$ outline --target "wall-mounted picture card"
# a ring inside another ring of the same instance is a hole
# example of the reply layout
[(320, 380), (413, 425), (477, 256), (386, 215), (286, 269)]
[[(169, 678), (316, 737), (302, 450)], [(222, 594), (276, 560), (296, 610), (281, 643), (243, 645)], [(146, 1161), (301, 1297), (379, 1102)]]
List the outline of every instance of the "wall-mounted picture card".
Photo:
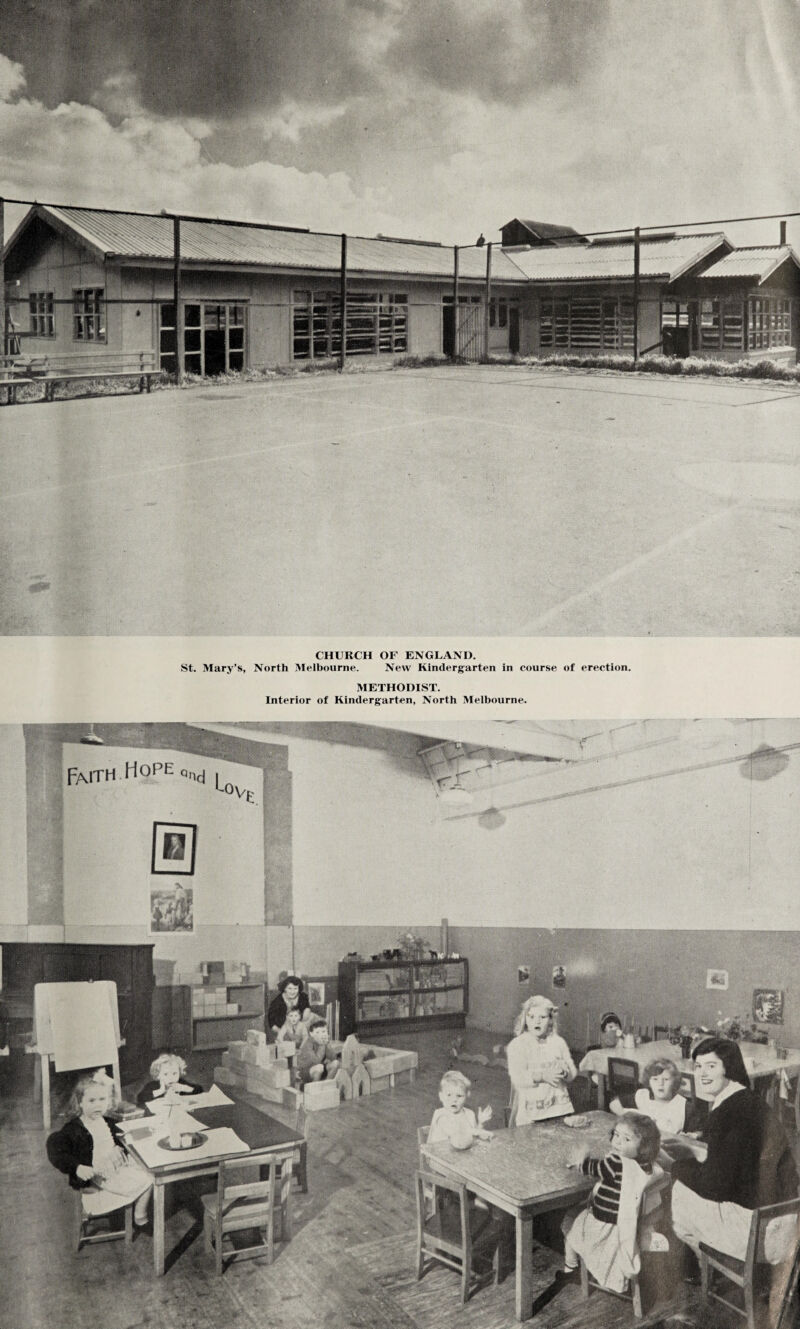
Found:
[(710, 989), (722, 991), (728, 991), (729, 981), (728, 971), (720, 969), (708, 969), (706, 977), (706, 989)]
[(564, 988), (566, 985), (566, 968), (562, 965), (554, 965), (552, 972), (552, 985), (556, 988)]
[(197, 834), (197, 824), (154, 822), (153, 829), (151, 870), (152, 874), (187, 875), (194, 875)]
[(517, 980), (519, 985), (530, 984), (531, 972), (530, 966), (518, 966), (517, 973)]
[(325, 1006), (325, 984), (318, 981), (308, 981), (308, 990), (309, 1004), (312, 1006)]
[(753, 999), (753, 1017), (756, 1023), (777, 1024), (784, 1024), (784, 990), (759, 988), (754, 990)]
[(174, 933), (190, 934), (194, 931), (193, 887), (185, 885), (180, 881), (164, 882), (151, 882), (150, 893), (150, 911), (149, 934)]

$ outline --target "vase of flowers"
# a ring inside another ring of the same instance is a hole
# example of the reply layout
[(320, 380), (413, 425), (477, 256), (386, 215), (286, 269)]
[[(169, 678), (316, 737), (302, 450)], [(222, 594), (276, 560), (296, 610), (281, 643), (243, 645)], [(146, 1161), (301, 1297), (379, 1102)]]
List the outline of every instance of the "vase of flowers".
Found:
[(399, 936), (397, 944), (402, 954), (403, 959), (415, 961), (424, 959), (430, 948), (429, 943), (410, 929)]

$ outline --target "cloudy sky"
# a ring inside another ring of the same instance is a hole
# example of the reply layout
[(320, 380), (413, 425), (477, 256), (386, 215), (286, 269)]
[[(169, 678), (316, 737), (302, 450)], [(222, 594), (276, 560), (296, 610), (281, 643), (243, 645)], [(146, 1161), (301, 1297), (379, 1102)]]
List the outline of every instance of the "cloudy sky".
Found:
[[(800, 68), (800, 0), (166, 0), (3, 0), (0, 39), (0, 193), (13, 197), (148, 210), (179, 210), (366, 234), (383, 233), (469, 244), (482, 230), (490, 240), (515, 215), (592, 230), (800, 210), (800, 120), (796, 71)], [(727, 230), (740, 241), (777, 239), (777, 221)], [(800, 249), (800, 218), (789, 222), (789, 236)]]

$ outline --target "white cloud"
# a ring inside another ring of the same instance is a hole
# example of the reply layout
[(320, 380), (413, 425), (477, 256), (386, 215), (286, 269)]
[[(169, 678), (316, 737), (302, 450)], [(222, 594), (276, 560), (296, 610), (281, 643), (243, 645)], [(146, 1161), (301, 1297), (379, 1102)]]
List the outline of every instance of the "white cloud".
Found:
[(23, 66), (0, 54), (0, 102), (6, 102), (24, 89), (26, 83)]

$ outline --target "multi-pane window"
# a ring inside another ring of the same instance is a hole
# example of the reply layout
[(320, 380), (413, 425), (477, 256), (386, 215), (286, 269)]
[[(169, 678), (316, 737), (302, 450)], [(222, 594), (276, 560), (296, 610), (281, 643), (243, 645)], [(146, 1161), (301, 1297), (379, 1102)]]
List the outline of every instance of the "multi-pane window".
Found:
[(720, 302), (716, 299), (702, 299), (700, 303), (700, 344), (703, 349), (715, 349), (720, 347)]
[(29, 294), (30, 328), (31, 335), (35, 337), (55, 337), (54, 316), (54, 299), (53, 292), (33, 292)]
[[(245, 328), (246, 306), (242, 303), (214, 303), (184, 303), (184, 371), (201, 376), (212, 376), (231, 371), (241, 371), (245, 365)], [(159, 366), (168, 373), (175, 373), (175, 358), (176, 336), (174, 303), (165, 303), (160, 306), (159, 349)]]
[(540, 311), (540, 350), (562, 352), (573, 351), (597, 354), (602, 351), (615, 352), (633, 348), (633, 306), (631, 301), (614, 298), (596, 299), (571, 297), (558, 300), (542, 299)]
[(80, 341), (102, 342), (106, 340), (103, 288), (81, 288), (73, 291), (73, 339)]
[(789, 345), (791, 336), (790, 300), (761, 297), (751, 297), (748, 301), (748, 316), (747, 343), (749, 349), (756, 349)]
[(744, 306), (741, 300), (724, 303), (722, 309), (722, 344), (724, 348), (741, 350), (743, 346), (744, 320)]
[[(354, 293), (347, 298), (347, 322), (346, 351), (347, 355), (360, 354), (402, 353), (408, 350), (408, 296), (396, 293)], [(338, 294), (330, 292), (312, 292), (308, 290), (293, 290), (293, 359), (316, 359), (332, 357), (341, 353), (341, 302)]]

